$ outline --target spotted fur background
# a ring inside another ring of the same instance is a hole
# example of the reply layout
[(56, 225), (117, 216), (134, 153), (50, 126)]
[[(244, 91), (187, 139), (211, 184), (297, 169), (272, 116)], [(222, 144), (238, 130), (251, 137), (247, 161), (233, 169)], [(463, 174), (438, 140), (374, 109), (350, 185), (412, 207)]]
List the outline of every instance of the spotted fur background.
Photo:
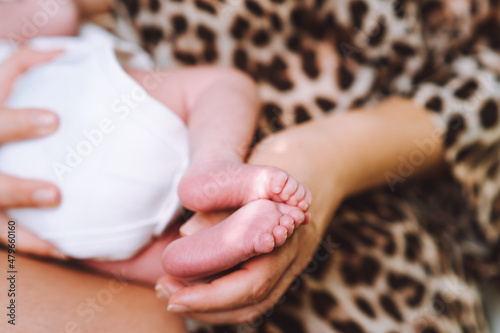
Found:
[(324, 240), (338, 245), (332, 252), (320, 246), (309, 268), (294, 283), (282, 302), (254, 324), (212, 327), (189, 323), (191, 332), (419, 332), (423, 333), (452, 332), (488, 332), (477, 287), (484, 280), (498, 278), (500, 274), (500, 182), (499, 171), (500, 128), (498, 116), (500, 97), (500, 13), (499, 0), (121, 0), (115, 11), (117, 35), (140, 44), (150, 53), (158, 66), (166, 68), (202, 64), (213, 64), (236, 67), (250, 74), (258, 84), (262, 115), (256, 139), (299, 123), (379, 102), (385, 98), (396, 95), (412, 98), (416, 104), (426, 108), (444, 134), (445, 157), (449, 165), (449, 174), (431, 183), (406, 181), (391, 191), (385, 188), (352, 198), (339, 207)]

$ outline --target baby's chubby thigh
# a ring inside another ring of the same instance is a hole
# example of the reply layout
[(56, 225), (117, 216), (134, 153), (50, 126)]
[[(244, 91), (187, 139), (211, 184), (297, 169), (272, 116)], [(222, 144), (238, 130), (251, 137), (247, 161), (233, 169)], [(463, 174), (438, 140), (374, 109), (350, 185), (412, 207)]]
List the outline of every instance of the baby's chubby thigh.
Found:
[(24, 1), (0, 2), (0, 38), (6, 38), (23, 43), (28, 39), (43, 36), (67, 36), (74, 35), (78, 30), (80, 22), (79, 15), (79, 10), (76, 1), (48, 0), (22, 0)]
[(175, 114), (187, 125), (188, 113), (185, 109), (184, 105), (185, 101), (183, 92), (184, 88), (183, 84), (178, 75), (183, 70), (173, 70), (169, 71), (163, 70), (156, 70), (148, 71), (126, 68), (125, 70), (131, 78), (135, 80), (146, 92), (148, 94)]

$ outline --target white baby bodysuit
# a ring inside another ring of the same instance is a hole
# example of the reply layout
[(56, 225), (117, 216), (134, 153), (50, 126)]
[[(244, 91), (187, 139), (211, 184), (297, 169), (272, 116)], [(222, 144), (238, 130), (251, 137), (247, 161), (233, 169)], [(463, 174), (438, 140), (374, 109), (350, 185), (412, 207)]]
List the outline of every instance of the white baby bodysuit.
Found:
[[(87, 26), (78, 37), (61, 37), (39, 38), (32, 41), (31, 47), (35, 49), (65, 49), (64, 53), (49, 63), (32, 68), (18, 79), (5, 106), (11, 108), (40, 108), (57, 112), (61, 124), (56, 133), (43, 138), (7, 144), (0, 147), (0, 172), (18, 177), (43, 180), (56, 184), (62, 192), (62, 204), (52, 209), (12, 209), (7, 212), (12, 219), (41, 238), (51, 242), (69, 256), (76, 258), (95, 258), (117, 260), (129, 258), (146, 245), (154, 236), (161, 233), (179, 210), (180, 205), (177, 193), (177, 186), (189, 163), (188, 129), (177, 115), (154, 99), (122, 69), (115, 56), (113, 39), (104, 31), (94, 26)], [(158, 89), (158, 83), (169, 78), (151, 74), (143, 83), (147, 89)]]

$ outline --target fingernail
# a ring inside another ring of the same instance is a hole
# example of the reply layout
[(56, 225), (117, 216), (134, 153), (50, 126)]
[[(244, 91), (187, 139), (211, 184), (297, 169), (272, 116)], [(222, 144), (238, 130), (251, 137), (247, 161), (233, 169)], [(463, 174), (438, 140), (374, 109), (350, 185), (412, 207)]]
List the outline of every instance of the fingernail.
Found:
[(50, 127), (55, 125), (57, 120), (57, 118), (55, 115), (46, 113), (47, 114), (42, 114), (37, 116), (35, 119), (35, 124), (39, 127)]
[(58, 259), (62, 260), (66, 260), (70, 258), (61, 251), (57, 249), (53, 249), (52, 251), (51, 249), (51, 256)]
[(181, 235), (188, 236), (192, 235), (194, 232), (194, 228), (190, 227), (191, 225), (191, 223), (186, 223), (180, 227), (179, 231)]
[(171, 304), (167, 307), (167, 311), (172, 312), (188, 312), (191, 310), (187, 307), (182, 305), (173, 304)]
[(33, 195), (33, 199), (38, 203), (42, 205), (46, 205), (55, 203), (57, 196), (57, 191), (53, 189), (41, 189), (36, 191), (35, 191)]
[(155, 289), (157, 298), (168, 301), (170, 299), (171, 295), (169, 292), (160, 285), (159, 284), (155, 286)]
[(38, 128), (39, 130), (44, 131), (51, 129), (55, 126), (57, 122), (57, 118), (55, 115), (51, 114), (41, 114), (43, 115), (39, 115), (34, 119), (34, 123)]
[(167, 284), (161, 286), (171, 295), (173, 295), (175, 293), (179, 290), (183, 288), (182, 286), (176, 285), (171, 283), (167, 283)]

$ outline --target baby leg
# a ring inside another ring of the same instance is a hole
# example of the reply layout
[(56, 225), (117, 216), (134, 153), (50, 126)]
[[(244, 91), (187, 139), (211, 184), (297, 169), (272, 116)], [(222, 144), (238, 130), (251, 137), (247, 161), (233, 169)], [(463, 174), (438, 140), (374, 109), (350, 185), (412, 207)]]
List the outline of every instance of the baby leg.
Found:
[[(142, 84), (152, 96), (176, 112), (188, 125), (191, 149), (191, 166), (179, 185), (179, 194), (182, 204), (192, 210), (200, 212), (222, 210), (246, 205), (219, 224), (195, 235), (175, 241), (165, 249), (163, 265), (166, 271), (180, 278), (201, 278), (231, 267), (257, 254), (270, 252), (276, 246), (282, 245), (295, 228), (309, 219), (308, 209), (312, 196), (305, 187), (283, 171), (272, 167), (246, 165), (243, 160), (255, 129), (258, 107), (258, 101), (252, 80), (238, 72), (204, 67), (192, 69), (173, 70), (166, 73), (157, 73), (161, 79), (155, 89), (148, 89), (148, 84)], [(133, 78), (142, 83), (146, 82), (148, 74), (129, 71)]]
[(163, 254), (163, 267), (168, 274), (178, 278), (200, 279), (230, 268), (241, 262), (259, 254), (271, 252), (275, 247), (282, 245), (293, 230), (297, 226), (304, 220), (305, 216), (304, 212), (296, 207), (292, 207), (288, 205), (267, 200), (258, 200), (250, 203), (241, 208), (219, 224), (188, 237), (178, 239), (168, 245)]
[(211, 67), (199, 67), (154, 73), (156, 85), (151, 84), (152, 74), (133, 70), (128, 73), (141, 84), (151, 95), (174, 111), (186, 122), (190, 134), (191, 156), (191, 166), (179, 185), (179, 194), (182, 204), (193, 211), (204, 212), (240, 207), (245, 204), (258, 199), (268, 199), (278, 202), (283, 202), (307, 211), (311, 200), (310, 192), (301, 184), (282, 170), (271, 167), (244, 165), (244, 158), (255, 130), (259, 103), (253, 82), (243, 74), (234, 70)]
[(260, 199), (268, 199), (300, 207), (304, 212), (308, 209), (311, 199), (309, 191), (301, 184), (282, 170), (271, 167), (244, 165), (244, 158), (248, 151), (251, 140), (255, 131), (259, 107), (259, 102), (253, 81), (239, 72), (223, 70), (215, 68), (212, 73), (203, 73), (212, 78), (213, 82), (200, 91), (188, 112), (188, 125), (192, 150), (192, 164), (179, 185), (179, 195), (182, 203), (191, 210), (203, 212), (240, 207), (252, 201)]
[[(30, 39), (41, 36), (66, 36), (73, 35), (77, 32), (79, 24), (79, 12), (77, 4), (73, 1), (55, 1), (51, 2), (34, 0), (24, 0), (4, 3), (0, 1), (0, 39), (8, 39), (18, 43), (23, 43)], [(40, 22), (41, 17), (46, 17), (47, 21), (42, 24)]]

